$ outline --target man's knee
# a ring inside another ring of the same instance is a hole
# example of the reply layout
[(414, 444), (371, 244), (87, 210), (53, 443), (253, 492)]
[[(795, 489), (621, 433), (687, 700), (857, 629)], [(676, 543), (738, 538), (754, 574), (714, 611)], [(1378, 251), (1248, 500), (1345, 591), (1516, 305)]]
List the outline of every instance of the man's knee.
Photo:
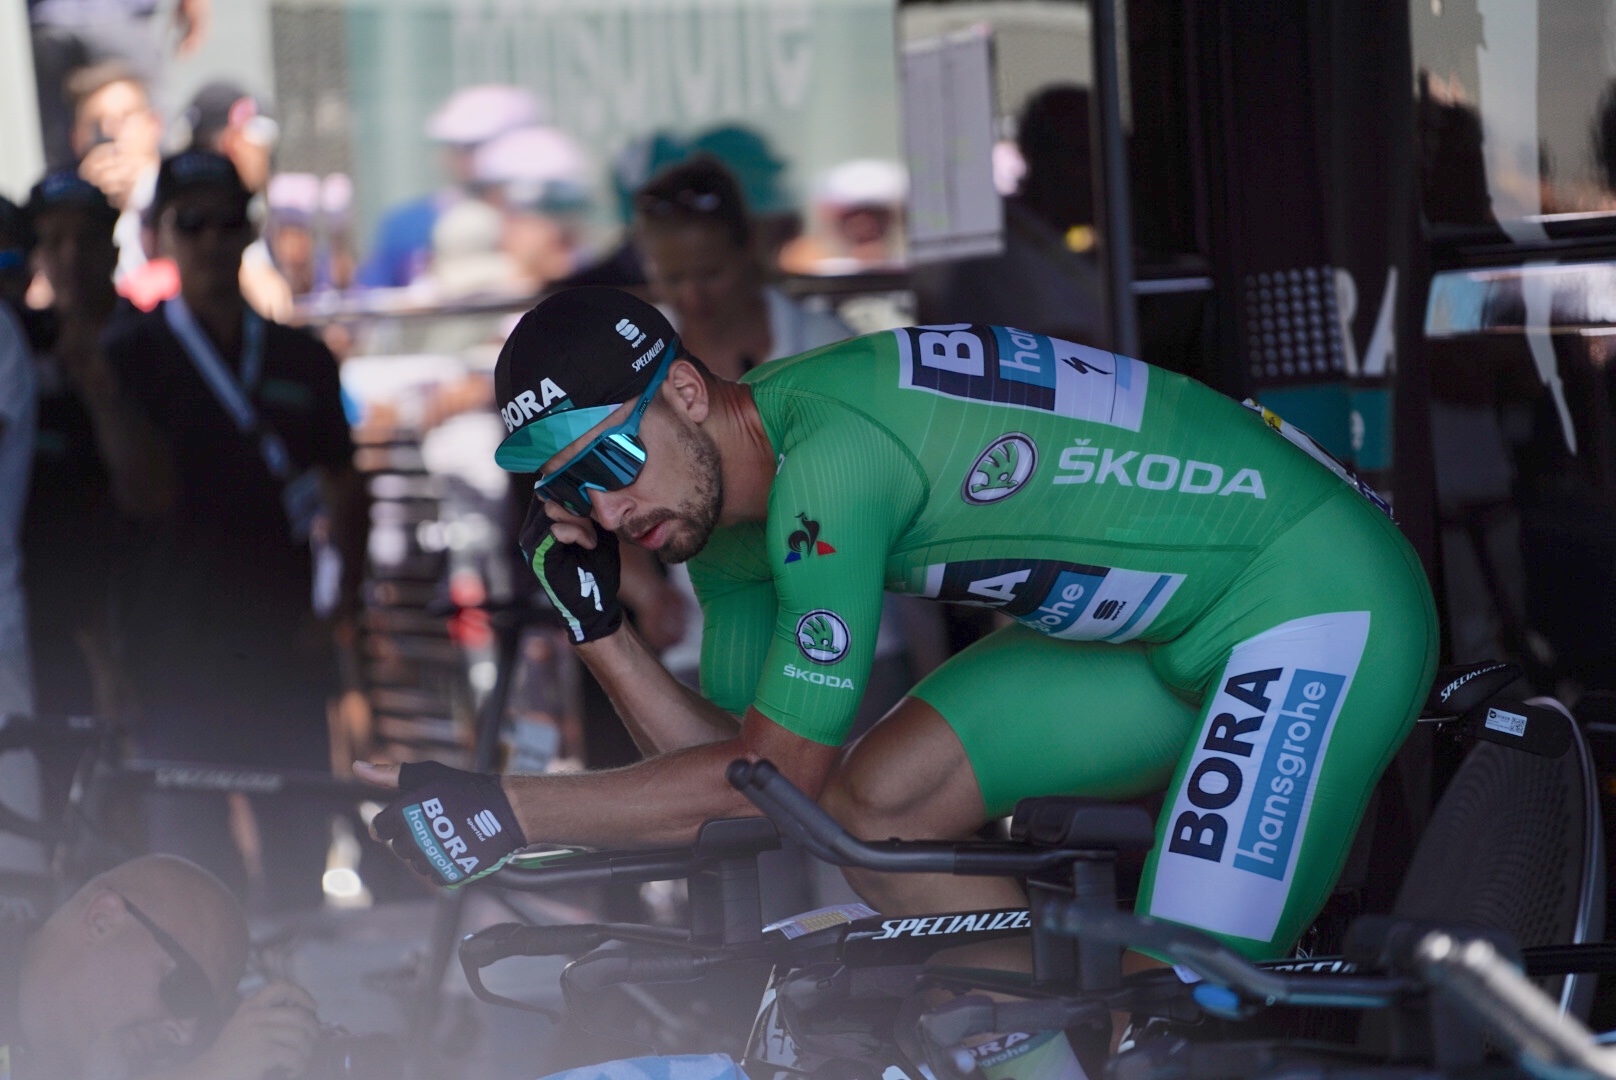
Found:
[(906, 838), (946, 838), (967, 835), (980, 825), (985, 815), (981, 794), (969, 761), (957, 738), (929, 706), (911, 701), (905, 715), (897, 710), (858, 744), (833, 774), (820, 799), (823, 807), (852, 833), (865, 839)]
[(876, 837), (884, 838), (893, 834), (880, 831), (889, 823), (901, 817), (901, 806), (892, 798), (893, 792), (882, 792), (878, 777), (862, 777), (853, 771), (844, 768), (834, 774), (820, 796), (821, 806), (844, 827), (856, 836), (865, 839)]

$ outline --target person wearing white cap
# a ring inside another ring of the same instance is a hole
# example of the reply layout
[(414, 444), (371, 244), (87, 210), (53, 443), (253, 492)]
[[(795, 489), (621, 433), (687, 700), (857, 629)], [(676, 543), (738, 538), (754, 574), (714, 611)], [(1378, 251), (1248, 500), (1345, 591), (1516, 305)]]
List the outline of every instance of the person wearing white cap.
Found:
[(589, 207), (589, 162), (582, 148), (566, 133), (552, 126), (531, 125), (504, 133), (481, 146), (473, 155), (472, 176), (504, 210), (502, 249), (514, 262), (522, 282), (536, 293), (575, 270), (582, 245), (580, 213)]
[(453, 94), (428, 120), (425, 130), (427, 137), (441, 146), (443, 167), (451, 182), (450, 186), (390, 208), (379, 222), (370, 254), (359, 268), (355, 283), (368, 287), (405, 286), (425, 271), (431, 258), (432, 232), (439, 215), (467, 196), (474, 179), (474, 159), (478, 148), (509, 131), (539, 123), (544, 113), (538, 101), (530, 92), (515, 86), (492, 84), (464, 87)]
[(877, 159), (857, 159), (841, 163), (822, 174), (814, 186), (813, 205), (816, 220), (813, 229), (789, 242), (780, 255), (781, 268), (789, 273), (836, 274), (893, 266), (900, 261), (903, 206), (909, 185), (906, 170), (896, 163)]

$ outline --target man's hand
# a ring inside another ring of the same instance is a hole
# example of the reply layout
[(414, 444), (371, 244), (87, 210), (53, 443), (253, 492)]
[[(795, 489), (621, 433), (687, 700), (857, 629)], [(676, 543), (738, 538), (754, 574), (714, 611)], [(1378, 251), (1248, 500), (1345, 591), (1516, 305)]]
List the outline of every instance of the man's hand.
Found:
[(622, 626), (623, 610), (618, 595), (621, 571), (617, 538), (612, 532), (593, 529), (591, 524), (535, 497), (530, 507), (519, 538), (520, 548), (552, 602), (566, 619), (574, 642), (580, 644), (612, 635)]
[(273, 1070), (280, 1069), (287, 1075), (296, 1076), (307, 1064), (320, 1031), (314, 1000), (302, 989), (286, 980), (271, 982), (241, 1004), (226, 1022), (213, 1044), (179, 1070), (174, 1080), (259, 1080)]
[(176, 6), (174, 17), (180, 37), (176, 47), (177, 54), (182, 57), (190, 56), (198, 51), (207, 37), (211, 22), (211, 0), (179, 0)]
[(384, 808), (371, 822), (371, 833), (421, 876), (439, 885), (460, 886), (496, 870), (516, 851), (529, 843), (497, 777), (458, 770), (432, 761), (394, 766), (355, 762), (354, 775), (362, 781), (386, 787), (395, 787), (405, 794)]
[(104, 193), (115, 208), (123, 209), (139, 177), (142, 163), (131, 154), (122, 152), (114, 140), (94, 146), (85, 154), (78, 168), (79, 175)]

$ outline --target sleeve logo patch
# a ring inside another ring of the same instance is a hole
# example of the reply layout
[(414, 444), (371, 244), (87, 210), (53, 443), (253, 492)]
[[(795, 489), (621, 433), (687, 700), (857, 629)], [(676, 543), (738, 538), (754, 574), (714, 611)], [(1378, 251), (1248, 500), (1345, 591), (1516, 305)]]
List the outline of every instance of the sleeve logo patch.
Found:
[(974, 461), (961, 488), (961, 496), (968, 504), (985, 505), (1006, 499), (1021, 489), (1032, 475), (1037, 465), (1036, 443), (1020, 432), (1005, 435), (989, 445)]
[(806, 513), (800, 513), (796, 516), (803, 526), (788, 535), (787, 545), (790, 549), (783, 562), (788, 565), (810, 556), (826, 556), (836, 553), (836, 548), (826, 542), (819, 539), (820, 525), (818, 521), (807, 518)]
[(803, 616), (796, 625), (796, 636), (799, 649), (805, 657), (818, 664), (834, 664), (843, 659), (848, 652), (850, 637), (846, 624), (839, 616), (829, 610), (818, 609)]

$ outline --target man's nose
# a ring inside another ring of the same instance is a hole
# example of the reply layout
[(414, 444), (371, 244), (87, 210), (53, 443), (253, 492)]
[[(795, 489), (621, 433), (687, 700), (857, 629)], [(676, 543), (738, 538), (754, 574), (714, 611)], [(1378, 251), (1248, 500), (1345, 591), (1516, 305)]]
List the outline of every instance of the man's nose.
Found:
[(620, 526), (632, 504), (632, 500), (621, 493), (596, 489), (589, 492), (593, 520), (605, 529), (614, 531)]

